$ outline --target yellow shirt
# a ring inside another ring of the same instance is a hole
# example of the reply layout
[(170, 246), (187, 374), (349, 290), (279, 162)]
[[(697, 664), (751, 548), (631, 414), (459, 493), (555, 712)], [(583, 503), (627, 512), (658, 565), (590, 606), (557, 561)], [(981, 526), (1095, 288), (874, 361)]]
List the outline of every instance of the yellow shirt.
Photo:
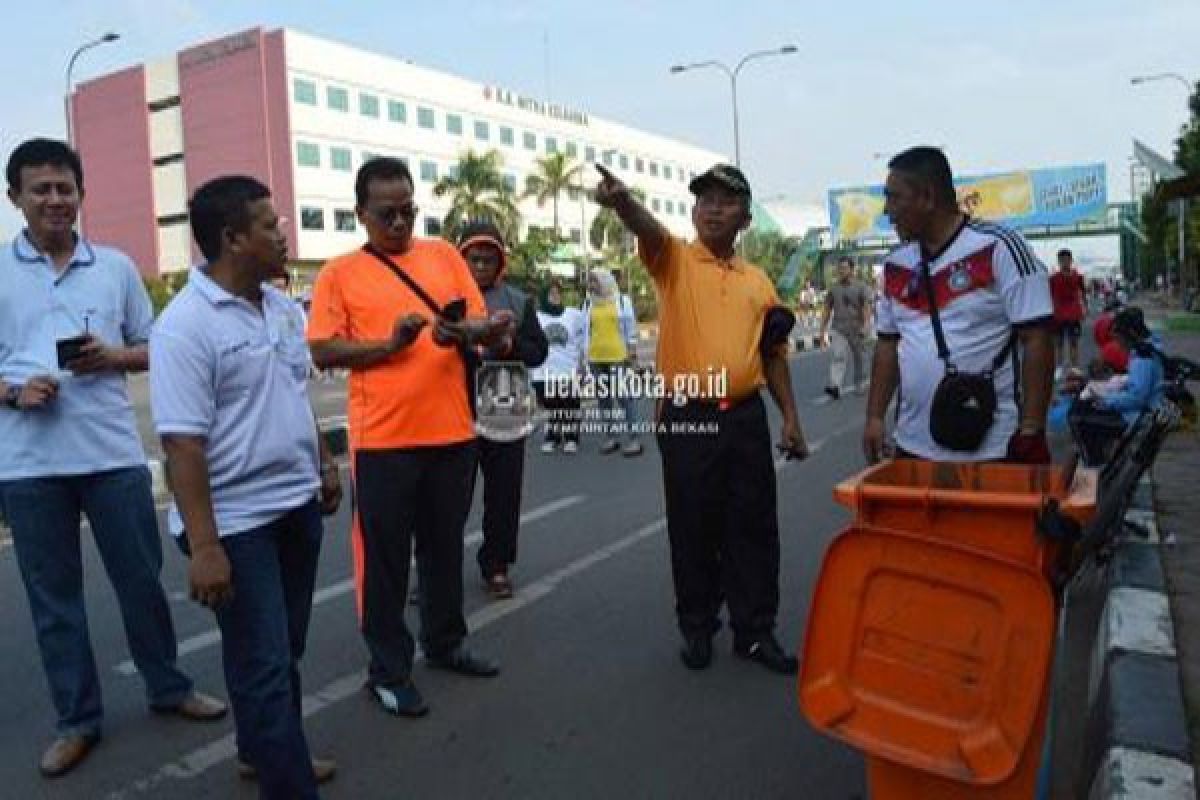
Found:
[(618, 363), (624, 361), (628, 355), (622, 338), (617, 303), (610, 301), (593, 303), (590, 310), (588, 356), (589, 361), (597, 363)]
[[(766, 382), (759, 347), (763, 323), (768, 309), (780, 303), (773, 284), (761, 269), (737, 257), (725, 262), (719, 260), (699, 241), (688, 243), (670, 236), (658, 254), (639, 253), (654, 280), (659, 302), (660, 329), (657, 350), (657, 365), (665, 380), (668, 391), (687, 384), (701, 387), (701, 396), (705, 394), (704, 387), (715, 385), (706, 376), (724, 372), (727, 380), (725, 397), (735, 402), (758, 390)], [(698, 376), (695, 381), (688, 380), (690, 375)]]

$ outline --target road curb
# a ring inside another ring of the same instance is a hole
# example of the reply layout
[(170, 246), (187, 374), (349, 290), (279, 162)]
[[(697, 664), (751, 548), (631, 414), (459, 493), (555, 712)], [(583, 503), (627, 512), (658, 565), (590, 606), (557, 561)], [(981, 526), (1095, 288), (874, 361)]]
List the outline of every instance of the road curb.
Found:
[(1107, 599), (1092, 650), (1083, 771), (1088, 800), (1144, 799), (1149, 800), (1183, 800), (1196, 797), (1196, 781), (1183, 702), (1173, 625), (1159, 550), (1158, 525), (1146, 491), (1138, 491), (1126, 519), (1142, 526), (1151, 536), (1146, 540), (1121, 543), (1112, 560)]

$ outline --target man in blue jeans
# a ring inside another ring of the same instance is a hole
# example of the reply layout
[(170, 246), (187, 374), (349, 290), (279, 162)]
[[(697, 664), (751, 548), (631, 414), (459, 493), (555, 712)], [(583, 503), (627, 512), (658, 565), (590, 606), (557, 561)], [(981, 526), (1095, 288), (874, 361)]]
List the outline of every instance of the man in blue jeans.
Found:
[(174, 628), (159, 577), (162, 553), (150, 479), (126, 385), (125, 373), (146, 370), (146, 342), (153, 320), (151, 306), (135, 265), (123, 253), (85, 240), (73, 230), (84, 191), (80, 157), (62, 142), (34, 138), (16, 147), (7, 165), (8, 196), (24, 215), (26, 228), (0, 251), (0, 505), (5, 509), (36, 632), (39, 649), (58, 718), (58, 735), (42, 757), (40, 768), (48, 778), (63, 774), (81, 762), (100, 738), (103, 714), (100, 685), (89, 637), (84, 598), (79, 516), (86, 513), (98, 551), (118, 599), (131, 654), (144, 679), (151, 708), (200, 721), (224, 716), (225, 704), (193, 691), (191, 680), (177, 669)]
[(301, 689), (297, 665), (304, 651), (322, 533), (321, 515), (335, 512), (342, 496), (337, 466), (324, 447), (307, 399), (308, 352), (303, 312), (286, 295), (266, 282), (284, 270), (288, 248), (267, 188), (251, 177), (231, 176), (214, 179), (197, 190), (188, 207), (192, 231), (207, 264), (192, 271), (188, 283), (162, 314), (150, 341), (151, 404), (156, 428), (163, 442), (175, 503), (170, 516), (171, 529), (190, 558), (189, 581), (192, 598), (215, 612), (221, 635), (225, 677), (234, 712), (239, 752), (239, 774), (258, 779), (262, 797), (292, 800), (317, 797), (316, 784), (334, 776), (333, 762), (312, 759), (302, 728)]

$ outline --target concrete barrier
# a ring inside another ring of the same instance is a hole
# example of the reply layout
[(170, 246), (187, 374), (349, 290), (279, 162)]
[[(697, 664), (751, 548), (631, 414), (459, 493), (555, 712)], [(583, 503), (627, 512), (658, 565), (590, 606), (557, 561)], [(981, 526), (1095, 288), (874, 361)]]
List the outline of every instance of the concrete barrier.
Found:
[(1089, 800), (1184, 800), (1196, 798), (1195, 774), (1181, 691), (1180, 677), (1171, 616), (1159, 552), (1158, 530), (1149, 491), (1138, 491), (1126, 519), (1142, 526), (1149, 534), (1146, 541), (1125, 541), (1117, 547), (1111, 566), (1107, 598), (1092, 650), (1081, 794)]

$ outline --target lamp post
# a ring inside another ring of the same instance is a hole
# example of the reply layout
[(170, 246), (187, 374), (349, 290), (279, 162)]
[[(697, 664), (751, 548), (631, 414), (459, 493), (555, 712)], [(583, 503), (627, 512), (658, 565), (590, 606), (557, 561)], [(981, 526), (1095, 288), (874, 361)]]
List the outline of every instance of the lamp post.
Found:
[[(1186, 288), (1186, 247), (1185, 234), (1187, 218), (1187, 198), (1179, 198), (1177, 202), (1178, 221), (1177, 225), (1178, 233), (1178, 262), (1180, 289)], [(1189, 98), (1196, 89), (1195, 85), (1181, 74), (1172, 72), (1167, 72), (1147, 75), (1134, 76), (1130, 79), (1131, 85), (1142, 85), (1150, 82), (1166, 80), (1176, 81), (1183, 86)], [(1168, 269), (1166, 280), (1168, 291), (1170, 286)]]
[(64, 107), (66, 127), (66, 136), (68, 144), (74, 146), (72, 125), (71, 102), (73, 91), (73, 70), (78, 59), (85, 51), (118, 40), (120, 35), (114, 32), (109, 32), (96, 39), (80, 45), (71, 55), (66, 70), (66, 89), (64, 97)]
[(780, 55), (790, 55), (798, 52), (798, 48), (794, 45), (789, 44), (775, 49), (751, 52), (743, 57), (732, 69), (722, 62), (714, 60), (684, 64), (677, 64), (670, 67), (670, 74), (677, 74), (690, 70), (707, 67), (719, 69), (727, 75), (730, 81), (732, 105), (735, 158), (735, 165), (740, 166), (740, 138), (738, 108), (737, 79), (741, 70), (749, 61), (765, 57)]

